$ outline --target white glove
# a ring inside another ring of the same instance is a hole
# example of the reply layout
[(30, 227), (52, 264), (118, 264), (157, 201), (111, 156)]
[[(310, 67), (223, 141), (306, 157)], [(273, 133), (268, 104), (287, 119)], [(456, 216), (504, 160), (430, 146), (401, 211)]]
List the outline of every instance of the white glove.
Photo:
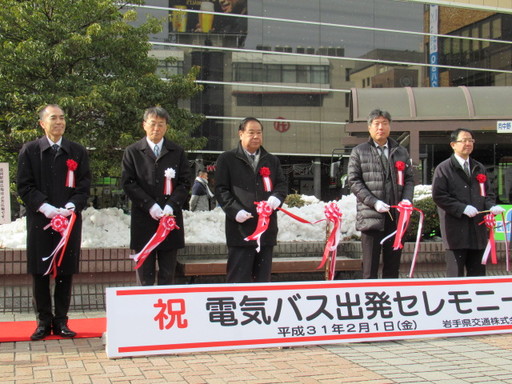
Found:
[(390, 210), (390, 206), (382, 201), (380, 200), (378, 200), (374, 205), (375, 210), (380, 213), (384, 213), (389, 211)]
[(65, 206), (65, 208), (60, 208), (58, 209), (59, 213), (60, 214), (66, 217), (70, 216), (72, 212), (73, 211), (75, 210), (75, 206), (74, 203), (70, 202), (68, 202)]
[(498, 215), (505, 212), (505, 209), (499, 206), (494, 206), (490, 208), (490, 212), (494, 215)]
[(237, 214), (235, 218), (235, 219), (238, 223), (242, 223), (253, 217), (250, 213), (244, 210), (240, 210)]
[(52, 205), (47, 203), (43, 203), (39, 208), (38, 211), (45, 215), (48, 219), (51, 219), (59, 214), (59, 209)]
[(163, 215), (164, 214), (163, 211), (157, 203), (155, 203), (151, 208), (149, 211), (150, 214), (153, 219), (158, 221)]
[(463, 213), (464, 214), (471, 218), (476, 216), (478, 213), (478, 211), (475, 207), (471, 205), (467, 205)]
[(278, 208), (281, 203), (281, 202), (278, 198), (274, 196), (270, 196), (267, 201), (268, 205), (274, 210)]
[(163, 215), (173, 215), (173, 208), (169, 205), (165, 205), (163, 211)]

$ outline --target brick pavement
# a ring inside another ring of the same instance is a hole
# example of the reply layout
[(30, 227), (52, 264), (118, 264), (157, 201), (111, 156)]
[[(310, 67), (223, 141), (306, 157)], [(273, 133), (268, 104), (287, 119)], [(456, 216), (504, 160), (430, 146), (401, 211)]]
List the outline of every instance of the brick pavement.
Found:
[[(31, 342), (0, 343), (0, 381), (5, 384), (46, 383), (180, 383), (198, 384), (243, 383), (253, 384), (274, 383), (355, 383), (359, 384), (418, 383), (456, 384), (461, 383), (512, 383), (512, 334), (355, 343), (304, 347), (252, 349), (116, 359), (107, 359), (102, 340), (98, 338)], [(16, 320), (26, 320), (27, 314), (22, 316), (18, 314)], [(86, 312), (85, 316), (94, 316), (99, 314)], [(0, 316), (1, 321), (11, 320), (5, 316)]]

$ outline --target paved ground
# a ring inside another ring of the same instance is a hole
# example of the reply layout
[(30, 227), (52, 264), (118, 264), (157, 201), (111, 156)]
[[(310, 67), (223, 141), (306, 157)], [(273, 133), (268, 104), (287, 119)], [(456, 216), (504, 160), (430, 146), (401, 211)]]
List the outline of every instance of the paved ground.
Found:
[[(0, 380), (1, 384), (16, 383), (183, 383), (197, 384), (238, 383), (258, 384), (267, 383), (356, 383), (373, 384), (396, 383), (444, 383), (448, 384), (469, 383), (512, 383), (512, 334), (487, 336), (462, 337), (383, 342), (351, 343), (332, 345), (296, 347), (284, 349), (272, 348), (116, 359), (107, 359), (101, 338), (8, 343), (0, 343)], [(0, 315), (0, 321), (33, 320), (33, 315), (29, 314)], [(70, 313), (72, 318), (105, 316), (103, 312)]]

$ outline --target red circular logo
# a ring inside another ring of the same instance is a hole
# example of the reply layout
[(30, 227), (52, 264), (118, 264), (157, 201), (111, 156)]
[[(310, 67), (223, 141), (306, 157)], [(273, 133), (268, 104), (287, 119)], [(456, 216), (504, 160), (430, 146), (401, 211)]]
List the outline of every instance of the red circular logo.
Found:
[[(290, 128), (290, 123), (287, 121), (275, 121), (274, 124), (274, 129), (279, 132), (282, 133), (283, 133), (289, 130)], [(284, 120), (286, 118), (282, 117), (278, 117), (275, 119), (280, 119)]]

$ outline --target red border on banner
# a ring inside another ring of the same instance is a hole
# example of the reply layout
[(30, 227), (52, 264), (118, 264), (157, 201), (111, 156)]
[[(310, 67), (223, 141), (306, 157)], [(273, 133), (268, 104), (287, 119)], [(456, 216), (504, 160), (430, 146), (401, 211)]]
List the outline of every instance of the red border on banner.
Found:
[[(339, 340), (376, 338), (383, 337), (387, 339), (391, 337), (407, 338), (409, 336), (417, 336), (437, 334), (438, 335), (474, 333), (482, 332), (512, 330), (512, 325), (495, 326), (464, 328), (456, 328), (433, 330), (390, 332), (383, 332), (363, 334), (345, 335), (333, 335), (305, 337), (298, 337), (290, 338), (290, 344), (296, 344), (312, 342), (322, 342)], [(275, 338), (273, 339), (249, 340), (205, 342), (206, 343), (193, 343), (171, 344), (125, 347), (118, 348), (118, 353), (123, 353), (153, 351), (169, 351), (183, 349), (193, 349), (223, 347), (250, 346), (255, 346), (279, 344), (285, 344), (288, 340), (284, 338)]]
[[(318, 289), (320, 284), (297, 284), (255, 285), (253, 284), (249, 285), (241, 284), (234, 286), (208, 286), (192, 287), (188, 286), (184, 287), (176, 288), (145, 289), (141, 288), (119, 291), (115, 292), (117, 296), (123, 296), (153, 294), (195, 293), (200, 292), (222, 292), (231, 291), (235, 292), (244, 291), (274, 291), (294, 289)], [(332, 288), (376, 287), (401, 286), (429, 286), (452, 285), (465, 285), (485, 283), (485, 284), (498, 283), (512, 283), (512, 277), (508, 278), (504, 278), (494, 279), (490, 278), (480, 279), (466, 278), (462, 279), (458, 278), (448, 279), (439, 281), (420, 281), (408, 280), (386, 281), (376, 280), (372, 281), (352, 282), (348, 283), (328, 282), (322, 283), (327, 285)]]

